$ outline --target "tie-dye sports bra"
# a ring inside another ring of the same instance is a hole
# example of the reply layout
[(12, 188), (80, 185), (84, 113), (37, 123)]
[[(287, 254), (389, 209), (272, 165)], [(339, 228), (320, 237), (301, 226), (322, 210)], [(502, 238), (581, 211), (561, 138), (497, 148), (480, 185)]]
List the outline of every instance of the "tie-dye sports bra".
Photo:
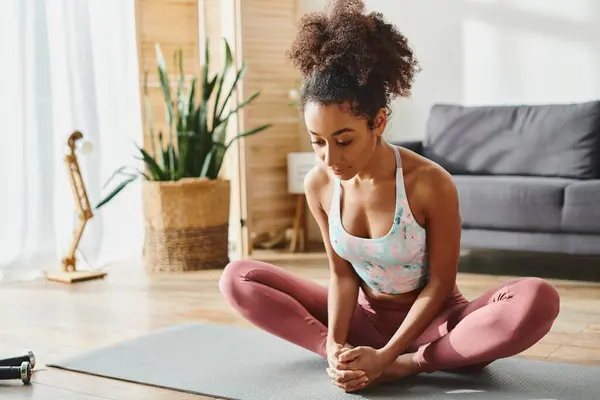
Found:
[(426, 230), (419, 225), (413, 216), (408, 203), (405, 190), (400, 156), (398, 148), (394, 146), (396, 158), (396, 208), (393, 224), (389, 232), (383, 237), (370, 239), (353, 236), (345, 230), (341, 221), (340, 204), (341, 181), (335, 178), (332, 202), (328, 218), (329, 222), (330, 238), (332, 247), (339, 256), (351, 263), (354, 269), (363, 281), (375, 291), (390, 294), (397, 294), (409, 292), (420, 288), (427, 283), (429, 272), (426, 245)]

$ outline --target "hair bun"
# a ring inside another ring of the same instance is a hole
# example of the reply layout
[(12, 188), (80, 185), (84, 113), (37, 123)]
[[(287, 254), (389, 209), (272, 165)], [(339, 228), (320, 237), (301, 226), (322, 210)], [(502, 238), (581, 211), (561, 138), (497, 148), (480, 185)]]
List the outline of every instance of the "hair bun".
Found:
[(287, 54), (304, 78), (315, 72), (334, 71), (350, 77), (359, 85), (373, 84), (386, 87), (388, 96), (409, 96), (413, 78), (419, 67), (406, 38), (392, 25), (385, 21), (382, 14), (374, 12), (367, 14), (364, 2), (360, 0), (334, 0), (329, 2), (325, 12), (314, 12), (306, 14), (300, 19), (297, 35)]
[(364, 14), (366, 11), (366, 7), (363, 0), (330, 0), (326, 8), (328, 16), (334, 17), (337, 15), (349, 14), (353, 13), (360, 14)]

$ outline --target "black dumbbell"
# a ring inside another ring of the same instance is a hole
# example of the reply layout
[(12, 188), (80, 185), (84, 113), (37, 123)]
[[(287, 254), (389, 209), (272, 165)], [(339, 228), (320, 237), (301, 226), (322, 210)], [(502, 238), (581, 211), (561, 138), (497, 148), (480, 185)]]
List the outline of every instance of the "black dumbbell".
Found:
[(0, 366), (0, 380), (21, 379), (23, 383), (28, 384), (31, 380), (31, 367), (29, 362), (25, 361), (19, 366)]
[(35, 357), (33, 351), (28, 351), (28, 353), (24, 355), (4, 359), (0, 359), (0, 366), (7, 366), (20, 367), (23, 362), (27, 362), (30, 364), (30, 368), (33, 369), (35, 366)]

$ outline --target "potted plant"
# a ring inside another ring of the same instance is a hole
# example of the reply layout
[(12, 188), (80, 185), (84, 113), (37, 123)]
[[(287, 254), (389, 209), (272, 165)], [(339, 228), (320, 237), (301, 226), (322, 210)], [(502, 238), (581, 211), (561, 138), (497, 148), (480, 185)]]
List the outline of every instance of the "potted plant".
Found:
[[(149, 150), (137, 146), (145, 168), (141, 170), (125, 166), (116, 170), (110, 178), (107, 184), (117, 177), (123, 178), (110, 193), (96, 205), (96, 210), (105, 205), (129, 184), (138, 179), (142, 179), (143, 209), (145, 224), (144, 258), (147, 268), (153, 271), (185, 271), (223, 267), (229, 262), (228, 251), (228, 232), (230, 208), (230, 181), (219, 176), (225, 155), (235, 140), (268, 129), (272, 124), (259, 126), (227, 140), (226, 136), (229, 119), (255, 99), (260, 93), (254, 93), (236, 105), (231, 106), (231, 99), (246, 70), (245, 62), (234, 74), (230, 85), (226, 83), (233, 71), (233, 57), (229, 44), (224, 39), (225, 51), (223, 70), (209, 77), (210, 63), (208, 42), (206, 42), (204, 63), (201, 67), (201, 81), (199, 85), (195, 76), (187, 89), (184, 81), (182, 51), (178, 50), (179, 81), (173, 91), (160, 46), (155, 45), (158, 68), (158, 75), (165, 103), (166, 120), (168, 132), (158, 131), (158, 145), (153, 139)], [(147, 127), (151, 138), (155, 138), (146, 76), (144, 87), (146, 106)]]

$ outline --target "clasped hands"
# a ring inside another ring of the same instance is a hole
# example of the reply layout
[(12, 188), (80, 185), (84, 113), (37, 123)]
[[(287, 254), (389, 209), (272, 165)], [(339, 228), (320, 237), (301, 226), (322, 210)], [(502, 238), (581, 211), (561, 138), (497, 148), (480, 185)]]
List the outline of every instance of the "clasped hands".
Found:
[(328, 346), (327, 353), (329, 368), (327, 368), (328, 375), (332, 378), (332, 382), (346, 392), (355, 392), (363, 389), (381, 376), (386, 368), (390, 363), (382, 351), (371, 347), (361, 346), (352, 348), (338, 344), (332, 344)]

